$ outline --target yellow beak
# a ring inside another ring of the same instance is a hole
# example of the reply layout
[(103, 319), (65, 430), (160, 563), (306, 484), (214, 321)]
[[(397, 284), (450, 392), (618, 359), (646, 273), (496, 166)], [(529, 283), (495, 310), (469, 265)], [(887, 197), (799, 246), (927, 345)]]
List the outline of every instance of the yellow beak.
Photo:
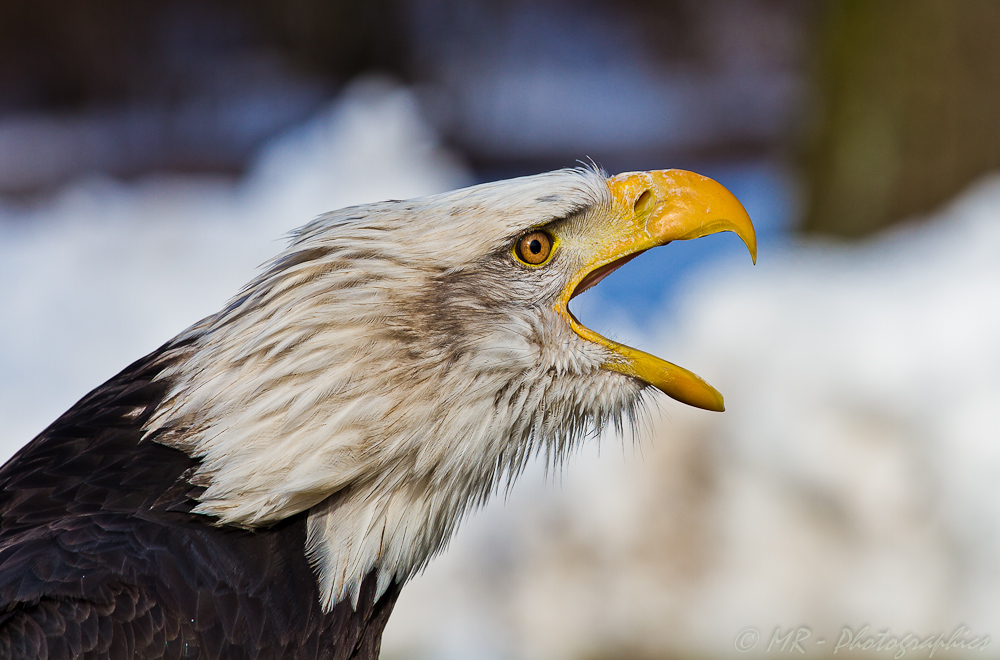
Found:
[(640, 379), (680, 402), (712, 411), (724, 411), (723, 396), (698, 376), (687, 370), (647, 353), (607, 339), (579, 323), (568, 310), (569, 300), (594, 284), (618, 267), (645, 250), (677, 240), (686, 240), (730, 230), (742, 238), (756, 263), (756, 237), (750, 218), (740, 202), (723, 186), (709, 178), (682, 170), (661, 170), (657, 171), (619, 174), (606, 181), (613, 197), (613, 238), (600, 243), (587, 264), (574, 275), (556, 307), (580, 337), (600, 344), (611, 350), (612, 356), (602, 367)]

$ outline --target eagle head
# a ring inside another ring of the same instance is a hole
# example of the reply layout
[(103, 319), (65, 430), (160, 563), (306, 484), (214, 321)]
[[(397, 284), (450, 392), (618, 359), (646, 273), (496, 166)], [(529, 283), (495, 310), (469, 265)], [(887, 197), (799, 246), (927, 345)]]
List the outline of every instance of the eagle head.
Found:
[(145, 427), (146, 436), (184, 451), (200, 461), (190, 480), (200, 488), (196, 512), (213, 516), (221, 526), (264, 527), (305, 511), (308, 516), (306, 550), (316, 571), (325, 608), (350, 597), (356, 601), (362, 579), (375, 572), (379, 592), (414, 575), (445, 544), (465, 514), (514, 478), (537, 453), (557, 462), (576, 444), (608, 423), (622, 424), (651, 388), (696, 407), (722, 411), (722, 396), (697, 376), (664, 360), (605, 338), (581, 324), (568, 309), (569, 301), (630, 259), (651, 247), (722, 231), (735, 231), (756, 258), (754, 227), (740, 203), (718, 183), (687, 171), (669, 170), (608, 176), (593, 169), (572, 169), (487, 184), (418, 199), (357, 206), (325, 214), (295, 232), (289, 246), (218, 313), (189, 328), (169, 345), (175, 359), (160, 377), (168, 383), (167, 396)]

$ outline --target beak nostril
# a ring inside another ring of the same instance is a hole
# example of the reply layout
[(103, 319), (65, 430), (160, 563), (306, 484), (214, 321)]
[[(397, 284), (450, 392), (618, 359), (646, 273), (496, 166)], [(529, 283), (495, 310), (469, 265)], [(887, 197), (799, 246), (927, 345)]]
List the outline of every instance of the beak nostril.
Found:
[(650, 211), (655, 202), (654, 195), (647, 189), (639, 195), (634, 203), (633, 208), (635, 215), (639, 215), (644, 214)]

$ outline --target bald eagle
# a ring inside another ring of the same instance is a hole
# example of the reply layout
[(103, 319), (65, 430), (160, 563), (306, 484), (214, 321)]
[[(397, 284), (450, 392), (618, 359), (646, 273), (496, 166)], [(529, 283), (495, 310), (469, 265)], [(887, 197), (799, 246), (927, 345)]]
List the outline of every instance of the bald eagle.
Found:
[(532, 455), (558, 461), (582, 439), (628, 418), (651, 388), (693, 406), (722, 411), (722, 397), (704, 381), (680, 367), (603, 337), (582, 325), (568, 309), (568, 301), (644, 250), (673, 241), (733, 230), (756, 256), (755, 232), (742, 205), (716, 181), (676, 169), (608, 177), (593, 169), (572, 169), (488, 184), (419, 199), (347, 208), (322, 216), (295, 232), (289, 246), (219, 312), (195, 324), (84, 397), (0, 468), (0, 658), (374, 658), (399, 589), (444, 546), (466, 514), (516, 477)]

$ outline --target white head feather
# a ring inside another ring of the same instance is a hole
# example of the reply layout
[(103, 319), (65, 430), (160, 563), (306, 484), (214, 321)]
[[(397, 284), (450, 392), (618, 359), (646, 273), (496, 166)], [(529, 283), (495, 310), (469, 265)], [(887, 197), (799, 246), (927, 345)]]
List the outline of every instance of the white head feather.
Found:
[(511, 244), (525, 230), (558, 221), (568, 242), (610, 213), (611, 199), (604, 174), (582, 168), (493, 183), (421, 199), (348, 208), (322, 216), (297, 232), (289, 246), (222, 311), (194, 326), (174, 340), (179, 359), (164, 375), (172, 389), (147, 426), (147, 433), (202, 460), (192, 480), (205, 488), (196, 511), (231, 524), (260, 527), (309, 509), (307, 552), (316, 569), (324, 608), (350, 597), (356, 602), (363, 578), (377, 570), (379, 595), (393, 580), (406, 581), (443, 547), (465, 514), (518, 474), (530, 456), (541, 452), (557, 463), (579, 440), (630, 413), (645, 386), (641, 381), (601, 368), (607, 349), (577, 336), (553, 307), (573, 271), (571, 257), (542, 269), (526, 268), (512, 257)]

